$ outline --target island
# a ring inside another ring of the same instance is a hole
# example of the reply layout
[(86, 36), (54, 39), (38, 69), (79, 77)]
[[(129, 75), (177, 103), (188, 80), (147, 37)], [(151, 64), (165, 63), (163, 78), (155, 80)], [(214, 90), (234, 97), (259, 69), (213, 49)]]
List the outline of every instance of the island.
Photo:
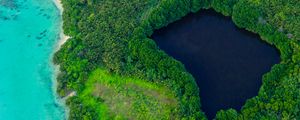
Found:
[[(63, 14), (63, 31), (68, 39), (55, 54), (53, 60), (55, 64), (59, 65), (60, 72), (57, 77), (58, 82), (57, 93), (62, 97), (67, 97), (66, 103), (69, 108), (68, 119), (74, 120), (123, 119), (159, 120), (169, 119), (204, 120), (208, 119), (225, 120), (264, 119), (268, 120), (279, 119), (300, 119), (300, 37), (300, 2), (296, 0), (62, 0)], [(202, 109), (203, 104), (201, 100), (205, 99), (199, 94), (203, 84), (197, 84), (197, 78), (187, 70), (187, 66), (162, 49), (152, 37), (154, 32), (175, 22), (192, 13), (199, 14), (207, 9), (212, 10), (230, 18), (238, 28), (258, 35), (262, 41), (274, 47), (280, 54), (280, 61), (271, 67), (268, 72), (260, 76), (261, 84), (256, 95), (247, 99), (240, 109), (227, 108), (221, 109), (214, 115)]]

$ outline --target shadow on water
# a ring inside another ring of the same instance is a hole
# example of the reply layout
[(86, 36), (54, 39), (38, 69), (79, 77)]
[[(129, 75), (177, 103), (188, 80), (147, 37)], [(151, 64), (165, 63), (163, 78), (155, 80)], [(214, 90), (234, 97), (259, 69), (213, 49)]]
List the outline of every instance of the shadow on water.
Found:
[(15, 0), (0, 0), (0, 5), (6, 7), (13, 9), (15, 9), (17, 6)]
[(180, 20), (171, 24), (166, 27), (155, 31), (151, 38), (155, 40), (159, 47), (171, 56), (183, 63), (188, 71), (195, 77), (197, 83), (200, 88), (200, 94), (202, 106), (202, 110), (205, 112), (209, 119), (213, 118), (218, 110), (232, 108), (239, 110), (245, 104), (246, 100), (257, 95), (262, 82), (262, 75), (268, 72), (273, 65), (280, 62), (280, 55), (276, 49), (262, 41), (259, 36), (250, 32), (237, 28), (229, 17), (225, 17), (222, 15), (211, 10), (201, 10), (200, 12), (188, 15)]

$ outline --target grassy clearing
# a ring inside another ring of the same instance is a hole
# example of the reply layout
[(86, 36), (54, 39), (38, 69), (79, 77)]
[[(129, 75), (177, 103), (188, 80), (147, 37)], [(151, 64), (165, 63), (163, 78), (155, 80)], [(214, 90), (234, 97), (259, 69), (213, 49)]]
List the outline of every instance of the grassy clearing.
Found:
[(178, 103), (174, 95), (168, 88), (151, 83), (144, 80), (139, 79), (130, 77), (122, 77), (118, 75), (110, 73), (103, 69), (95, 69), (90, 76), (86, 84), (86, 89), (78, 96), (83, 100), (83, 104), (93, 106), (96, 110), (101, 119), (152, 119), (173, 119), (178, 118)]

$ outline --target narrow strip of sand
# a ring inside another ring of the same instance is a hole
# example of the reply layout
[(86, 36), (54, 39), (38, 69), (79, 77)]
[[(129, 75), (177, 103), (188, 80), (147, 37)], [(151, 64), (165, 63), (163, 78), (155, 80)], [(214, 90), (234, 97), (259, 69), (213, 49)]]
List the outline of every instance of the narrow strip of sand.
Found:
[[(60, 48), (70, 37), (71, 36), (66, 36), (63, 31), (62, 26), (63, 23), (62, 22), (60, 29), (61, 27), (60, 40), (59, 39), (57, 47), (56, 51), (60, 49)], [(55, 4), (59, 10), (60, 11), (60, 15), (62, 15), (63, 11), (63, 7), (61, 1), (62, 0), (53, 0)]]
[(61, 0), (53, 0), (55, 4), (60, 11), (61, 15), (63, 11), (62, 3), (61, 5)]
[[(63, 31), (63, 21), (61, 21), (60, 28), (60, 33), (59, 40), (55, 48), (54, 52), (57, 52), (61, 47), (70, 37), (65, 35)], [(65, 105), (66, 99), (67, 99), (71, 97), (76, 95), (76, 93), (77, 92), (73, 91), (71, 92), (66, 96), (64, 98), (60, 98), (61, 102), (63, 105), (65, 109), (65, 119), (68, 119), (69, 117), (70, 108)], [(57, 76), (60, 72), (59, 65), (54, 65), (55, 69), (54, 78), (55, 76), (54, 81), (54, 91), (56, 91), (57, 87)], [(62, 15), (63, 11), (63, 7), (61, 1), (62, 0), (53, 0), (54, 4), (56, 5), (60, 12), (60, 15)], [(56, 95), (58, 96), (57, 93)]]
[[(63, 32), (62, 24), (64, 23), (61, 23), (60, 30), (61, 28), (60, 37), (57, 46), (56, 50), (55, 51), (59, 50), (60, 48), (70, 37), (65, 35)], [(60, 15), (62, 15), (63, 11), (63, 9), (62, 5), (61, 0), (53, 0), (55, 4), (60, 11)], [(76, 93), (77, 92), (73, 91), (71, 92), (66, 96), (62, 99), (64, 100), (68, 99), (68, 98), (76, 95)], [(59, 70), (59, 65), (57, 65), (56, 75), (58, 75), (60, 71)]]

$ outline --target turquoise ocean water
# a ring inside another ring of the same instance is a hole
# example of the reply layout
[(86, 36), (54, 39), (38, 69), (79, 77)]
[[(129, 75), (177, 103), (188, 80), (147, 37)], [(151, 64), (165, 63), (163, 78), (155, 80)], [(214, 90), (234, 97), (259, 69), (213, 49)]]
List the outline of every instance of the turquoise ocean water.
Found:
[(59, 120), (65, 118), (63, 106), (58, 101), (53, 89), (54, 68), (51, 63), (51, 58), (59, 37), (60, 27), (60, 14), (52, 0), (0, 0), (0, 120)]

